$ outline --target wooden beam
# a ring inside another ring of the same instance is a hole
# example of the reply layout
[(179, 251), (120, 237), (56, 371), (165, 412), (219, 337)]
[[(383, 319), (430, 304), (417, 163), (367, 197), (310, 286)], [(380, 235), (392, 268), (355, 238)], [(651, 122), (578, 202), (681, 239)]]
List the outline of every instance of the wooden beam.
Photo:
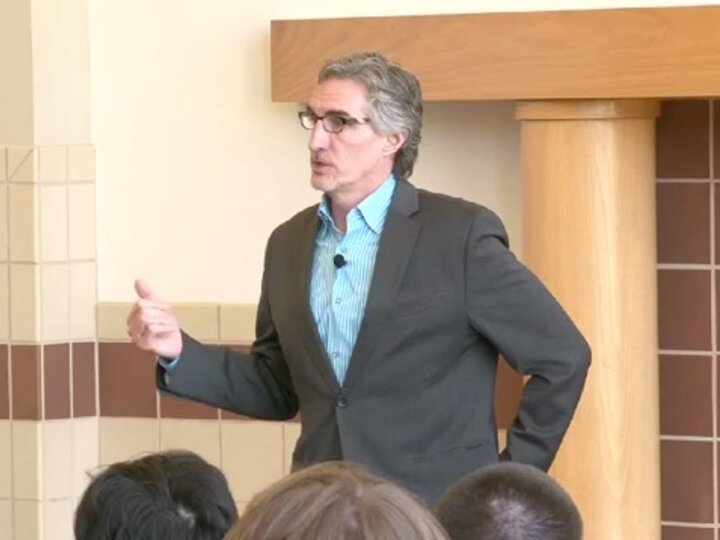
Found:
[(720, 6), (511, 13), (271, 21), (272, 100), (283, 102), (302, 102), (308, 98), (320, 65), (327, 58), (363, 50), (378, 50), (413, 71), (421, 80), (426, 101), (627, 98), (658, 97), (704, 97), (720, 95)]

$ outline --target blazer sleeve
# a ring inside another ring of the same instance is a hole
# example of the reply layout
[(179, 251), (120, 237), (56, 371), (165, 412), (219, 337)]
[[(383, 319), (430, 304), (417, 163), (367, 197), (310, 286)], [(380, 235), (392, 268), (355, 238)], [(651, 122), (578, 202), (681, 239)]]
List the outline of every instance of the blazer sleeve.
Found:
[(256, 338), (248, 355), (223, 347), (209, 346), (201, 344), (183, 332), (183, 349), (177, 365), (167, 371), (158, 364), (156, 380), (158, 388), (163, 392), (198, 401), (217, 407), (260, 419), (284, 420), (294, 417), (298, 411), (298, 402), (273, 319), (268, 296), (269, 269), (271, 262), (271, 238), (266, 249), (261, 295), (258, 307), (256, 323)]
[(591, 356), (588, 344), (563, 309), (541, 282), (509, 252), (506, 232), (499, 217), (483, 207), (476, 217), (468, 239), (466, 268), (468, 316), (472, 327), (493, 344), (515, 370), (530, 377), (525, 384), (518, 413), (507, 435), (507, 446), (500, 459), (527, 463), (545, 470), (549, 468), (570, 422), (582, 392)]

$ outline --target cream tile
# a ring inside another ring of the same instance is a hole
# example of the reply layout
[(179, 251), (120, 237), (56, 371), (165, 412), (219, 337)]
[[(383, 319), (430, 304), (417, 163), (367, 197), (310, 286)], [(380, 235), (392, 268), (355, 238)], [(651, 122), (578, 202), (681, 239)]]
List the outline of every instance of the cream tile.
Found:
[(188, 333), (198, 340), (216, 342), (219, 340), (219, 323), (218, 306), (215, 304), (191, 303), (193, 304), (174, 304), (173, 309), (184, 331)]
[(499, 429), (498, 432), (498, 447), (501, 452), (506, 447), (507, 443), (507, 430), (503, 429)]
[(239, 422), (225, 422), (221, 424), (222, 443), (223, 469), (227, 477), (233, 494), (236, 499), (243, 501), (249, 501), (253, 495), (270, 484), (283, 476), (283, 425), (278, 422), (241, 421)]
[(9, 340), (10, 335), (9, 324), (9, 320), (10, 316), (9, 311), (10, 302), (9, 291), (9, 266), (6, 264), (0, 263), (0, 342)]
[(136, 457), (149, 452), (157, 452), (159, 448), (159, 421), (152, 419), (108, 418), (100, 418), (100, 465), (106, 465)]
[(25, 421), (14, 421), (12, 425), (12, 437), (13, 487), (13, 496), (17, 499), (40, 500), (42, 492), (41, 482), (42, 442), (41, 424), (37, 422)]
[(283, 467), (283, 474), (289, 474), (292, 466), (292, 458), (296, 443), (301, 433), (301, 424), (298, 422), (285, 422), (283, 425), (284, 462)]
[(12, 536), (13, 536), (12, 530), (13, 520), (12, 501), (8, 500), (0, 500), (0, 540), (13, 540)]
[(39, 336), (39, 286), (37, 274), (39, 266), (32, 264), (10, 264), (10, 330), (11, 338), (16, 341), (39, 341)]
[(223, 343), (251, 343), (255, 338), (255, 328), (257, 305), (253, 304), (226, 304), (220, 306), (220, 341)]
[(69, 186), (69, 248), (70, 258), (74, 260), (85, 259), (94, 259), (96, 252), (96, 241), (95, 234), (96, 230), (95, 211), (95, 188), (93, 184), (77, 184)]
[(34, 182), (37, 177), (37, 155), (33, 147), (7, 147), (7, 168), (8, 180), (14, 182)]
[(97, 304), (96, 310), (97, 334), (99, 341), (130, 341), (126, 332), (126, 321), (133, 304), (120, 302), (105, 302)]
[(247, 506), (248, 503), (236, 500), (235, 503), (237, 508), (238, 514), (238, 516), (242, 516), (246, 510)]
[(37, 219), (37, 187), (32, 185), (9, 185), (8, 195), (9, 213), (8, 247), (10, 261), (29, 262), (37, 261), (37, 238), (38, 234)]
[(183, 420), (165, 419), (160, 422), (160, 440), (161, 450), (178, 449), (188, 450), (197, 453), (207, 461), (217, 467), (221, 467), (220, 452), (220, 425), (218, 421), (210, 420)]
[(7, 149), (4, 147), (0, 147), (0, 182), (4, 182), (7, 181)]
[(37, 149), (38, 157), (38, 177), (40, 182), (63, 182), (67, 181), (67, 146), (43, 146)]
[(54, 420), (44, 422), (42, 427), (43, 431), (43, 446), (42, 450), (43, 460), (43, 495), (45, 500), (53, 499), (68, 498), (73, 495), (73, 437), (72, 420)]
[(68, 257), (68, 195), (67, 186), (40, 186), (39, 220), (39, 232), (40, 255), (42, 261), (66, 261)]
[(69, 329), (70, 299), (69, 294), (70, 264), (52, 264), (41, 266), (41, 312), (42, 328), (41, 335), (43, 340), (50, 341), (60, 341), (69, 339)]
[(11, 426), (9, 421), (4, 420), (0, 422), (0, 499), (10, 499), (12, 496), (12, 447)]
[(72, 145), (68, 147), (68, 177), (69, 181), (82, 181), (95, 179), (95, 150), (93, 146), (89, 145)]
[[(8, 213), (9, 209), (8, 204), (8, 186), (4, 183), (0, 183), (0, 261), (7, 261), (9, 256), (8, 243)], [(0, 167), (3, 165), (0, 162)]]
[(74, 540), (73, 522), (74, 504), (73, 499), (63, 499), (65, 500), (47, 501), (43, 503), (43, 540)]
[(92, 262), (75, 262), (70, 265), (70, 335), (71, 339), (95, 339), (95, 310), (97, 302), (96, 281), (96, 264)]
[(42, 503), (31, 501), (22, 501), (16, 500), (14, 503), (13, 515), (14, 535), (15, 540), (41, 540), (40, 534), (42, 529)]
[(73, 443), (74, 447), (73, 458), (73, 486), (74, 496), (81, 497), (85, 490), (91, 479), (91, 475), (98, 469), (99, 463), (99, 422), (98, 418), (82, 418), (73, 421)]

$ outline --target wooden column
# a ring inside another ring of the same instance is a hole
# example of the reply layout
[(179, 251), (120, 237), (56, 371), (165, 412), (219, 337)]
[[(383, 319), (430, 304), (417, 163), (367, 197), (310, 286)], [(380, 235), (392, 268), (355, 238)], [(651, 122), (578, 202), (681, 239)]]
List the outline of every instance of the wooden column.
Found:
[(576, 501), (584, 517), (587, 538), (609, 540), (660, 539), (659, 399), (658, 394), (654, 120), (660, 110), (657, 102), (652, 100), (596, 100), (588, 101), (550, 101), (518, 103), (516, 115), (521, 122), (524, 213), (524, 259), (562, 303), (590, 343), (594, 358), (579, 408), (551, 472), (566, 488)]

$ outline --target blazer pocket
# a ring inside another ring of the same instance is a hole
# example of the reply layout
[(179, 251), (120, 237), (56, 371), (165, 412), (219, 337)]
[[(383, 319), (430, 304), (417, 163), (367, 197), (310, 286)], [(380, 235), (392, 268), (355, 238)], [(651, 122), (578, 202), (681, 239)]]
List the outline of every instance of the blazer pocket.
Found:
[(399, 299), (393, 314), (394, 318), (398, 318), (407, 317), (422, 313), (437, 308), (441, 306), (443, 297), (437, 290), (427, 295), (417, 295), (413, 298)]
[(416, 461), (421, 462), (437, 460), (442, 460), (450, 458), (466, 452), (473, 452), (481, 449), (485, 450), (485, 447), (489, 447), (490, 443), (489, 439), (484, 439), (477, 441), (453, 446), (423, 454), (410, 456)]

